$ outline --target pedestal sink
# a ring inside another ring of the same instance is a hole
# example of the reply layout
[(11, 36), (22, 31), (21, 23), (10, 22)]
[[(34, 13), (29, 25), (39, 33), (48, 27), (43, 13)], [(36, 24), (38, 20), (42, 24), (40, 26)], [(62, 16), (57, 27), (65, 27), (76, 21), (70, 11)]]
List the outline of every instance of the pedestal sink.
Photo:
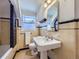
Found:
[(61, 46), (61, 41), (56, 40), (54, 39), (50, 39), (43, 36), (37, 36), (39, 37), (34, 37), (33, 40), (33, 42), (35, 42), (37, 49), (40, 53), (40, 59), (47, 59), (47, 51), (51, 50), (52, 49), (60, 48)]

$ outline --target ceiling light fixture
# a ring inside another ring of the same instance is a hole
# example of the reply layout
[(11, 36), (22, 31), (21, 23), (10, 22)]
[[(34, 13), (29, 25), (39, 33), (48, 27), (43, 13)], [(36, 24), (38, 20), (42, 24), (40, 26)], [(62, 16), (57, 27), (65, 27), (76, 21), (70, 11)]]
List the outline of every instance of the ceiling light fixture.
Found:
[(45, 8), (49, 5), (45, 2), (44, 5)]
[(51, 4), (51, 0), (47, 0), (48, 5), (50, 2)]

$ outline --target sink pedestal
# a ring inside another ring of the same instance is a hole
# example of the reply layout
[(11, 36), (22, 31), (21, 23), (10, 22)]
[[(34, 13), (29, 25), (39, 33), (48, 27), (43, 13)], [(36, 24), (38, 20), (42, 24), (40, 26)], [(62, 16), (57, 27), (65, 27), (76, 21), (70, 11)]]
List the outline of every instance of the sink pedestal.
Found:
[(47, 59), (47, 51), (41, 51), (40, 54), (40, 59)]

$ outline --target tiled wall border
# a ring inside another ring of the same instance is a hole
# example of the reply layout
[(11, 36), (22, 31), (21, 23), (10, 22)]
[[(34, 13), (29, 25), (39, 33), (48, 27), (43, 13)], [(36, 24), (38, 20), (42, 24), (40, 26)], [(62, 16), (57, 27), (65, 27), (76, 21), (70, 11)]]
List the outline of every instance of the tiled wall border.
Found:
[(11, 18), (4, 17), (0, 17), (0, 19), (4, 19), (9, 20)]
[[(79, 24), (78, 26), (79, 19), (74, 19), (72, 20), (71, 20), (60, 22), (59, 23), (59, 30), (79, 30)], [(64, 28), (62, 26), (60, 29), (60, 26), (64, 25), (63, 26), (65, 27), (65, 24), (67, 27), (67, 24), (72, 24), (74, 23), (74, 27), (73, 28), (73, 24), (72, 27), (68, 28), (70, 27), (66, 28), (68, 27)]]
[(74, 20), (63, 21), (64, 22), (59, 22), (60, 26), (62, 24), (65, 24), (73, 22), (79, 22), (79, 19), (72, 19)]

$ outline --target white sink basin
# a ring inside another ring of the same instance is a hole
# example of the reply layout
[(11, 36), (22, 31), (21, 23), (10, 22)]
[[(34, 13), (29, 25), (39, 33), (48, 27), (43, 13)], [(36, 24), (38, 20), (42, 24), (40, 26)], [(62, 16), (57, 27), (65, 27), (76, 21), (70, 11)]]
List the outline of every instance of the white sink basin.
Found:
[(47, 51), (51, 51), (49, 50), (54, 49), (61, 47), (61, 41), (60, 41), (53, 39), (54, 40), (49, 39), (44, 36), (37, 36), (39, 37), (34, 37), (33, 40), (35, 42), (37, 49), (40, 53), (40, 59), (47, 59)]
[(61, 41), (60, 41), (53, 39), (53, 40), (45, 38), (43, 35), (42, 37), (40, 36), (38, 37), (34, 37), (33, 40), (35, 43), (37, 47), (38, 51), (45, 51), (58, 48), (61, 47)]

